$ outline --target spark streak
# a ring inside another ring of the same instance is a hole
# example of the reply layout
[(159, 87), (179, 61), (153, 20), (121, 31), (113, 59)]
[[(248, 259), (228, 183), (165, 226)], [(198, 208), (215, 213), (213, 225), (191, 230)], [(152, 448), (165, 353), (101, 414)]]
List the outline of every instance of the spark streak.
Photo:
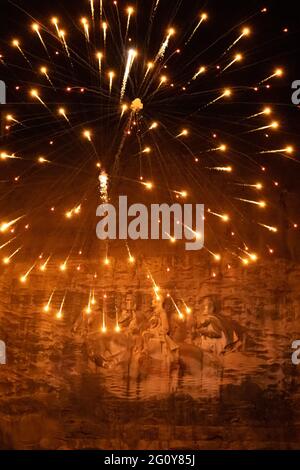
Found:
[(204, 73), (206, 72), (206, 68), (205, 66), (201, 66), (195, 74), (192, 79), (192, 80), (196, 80), (198, 77), (199, 76)]
[(271, 150), (267, 150), (259, 152), (261, 154), (266, 154), (283, 153), (292, 154), (294, 152), (294, 148), (292, 146), (288, 146), (286, 147), (281, 149)]
[(210, 106), (220, 100), (225, 97), (230, 97), (232, 93), (230, 89), (225, 89), (222, 94), (204, 106), (206, 107)]
[(184, 319), (184, 315), (183, 314), (177, 305), (175, 301), (171, 295), (169, 295), (169, 297), (171, 300), (174, 306), (176, 311), (178, 314), (179, 319), (183, 320)]
[(13, 242), (16, 238), (17, 237), (15, 237), (11, 239), (2, 245), (0, 246), (0, 250), (1, 250)]
[(21, 53), (23, 57), (32, 69), (32, 65), (31, 63), (25, 54), (20, 45), (20, 41), (16, 39), (15, 38), (12, 42), (12, 46), (18, 49), (20, 53)]
[(98, 65), (100, 80), (101, 80), (102, 69), (102, 65), (103, 53), (102, 52), (98, 52), (96, 56), (97, 56), (98, 61)]
[(92, 311), (91, 306), (91, 301), (92, 293), (90, 289), (89, 295), (89, 299), (88, 304), (85, 310), (85, 312), (87, 315), (91, 314)]
[(163, 59), (166, 51), (168, 47), (170, 39), (175, 33), (175, 30), (172, 28), (170, 28), (166, 37), (159, 50), (155, 59), (155, 63), (156, 62)]
[(200, 19), (197, 25), (196, 26), (188, 39), (185, 44), (186, 45), (190, 42), (197, 31), (203, 22), (207, 20), (208, 16), (206, 13), (202, 13), (200, 17)]
[(21, 124), (19, 120), (18, 122), (17, 118), (16, 120), (13, 115), (9, 114), (6, 116), (6, 120), (9, 122), (12, 122), (10, 121), (17, 123), (17, 124)]
[(257, 201), (249, 200), (241, 198), (234, 198), (243, 202), (244, 202), (255, 205), (259, 206), (261, 208), (265, 208), (266, 206), (266, 202), (264, 201)]
[(88, 21), (85, 17), (81, 19), (81, 22), (83, 26), (84, 30), (85, 38), (88, 43), (90, 41), (89, 32), (89, 25)]
[(44, 41), (40, 32), (40, 27), (37, 23), (35, 23), (31, 25), (34, 32), (35, 31), (46, 52), (49, 57), (49, 53), (46, 45)]
[(279, 123), (275, 121), (270, 124), (271, 125), (264, 126), (257, 128), (251, 130), (246, 133), (251, 133), (272, 128), (273, 129), (278, 129), (279, 125)]
[(19, 221), (25, 217), (25, 215), (23, 215), (9, 222), (3, 222), (0, 226), (0, 232), (5, 233), (8, 229), (14, 225)]
[(237, 54), (231, 62), (226, 66), (222, 69), (220, 73), (222, 73), (232, 66), (233, 64), (242, 60), (243, 56), (241, 54)]
[(137, 53), (135, 50), (131, 49), (128, 52), (128, 56), (125, 70), (122, 84), (120, 97), (120, 101), (122, 101), (126, 90), (127, 83), (129, 76), (134, 60), (137, 55)]
[(221, 219), (225, 222), (229, 222), (230, 218), (227, 214), (221, 214), (214, 212), (210, 210), (208, 210), (209, 214), (213, 215)]
[(59, 115), (63, 116), (65, 120), (69, 123), (70, 123), (69, 119), (66, 114), (66, 110), (63, 108), (59, 108), (58, 113)]
[(63, 315), (63, 308), (65, 301), (66, 295), (65, 295), (61, 303), (60, 308), (56, 315), (57, 320), (58, 319), (61, 319)]
[(245, 27), (242, 31), (242, 32), (234, 42), (227, 48), (226, 52), (229, 52), (242, 38), (246, 36), (246, 37), (250, 35), (251, 31), (248, 27)]
[(274, 233), (277, 233), (278, 231), (278, 229), (276, 227), (270, 226), (260, 223), (257, 224), (259, 225)]
[(103, 22), (102, 24), (103, 36), (104, 46), (106, 45), (107, 33), (108, 26), (106, 22)]
[(251, 119), (257, 117), (261, 115), (270, 115), (272, 113), (272, 109), (269, 107), (264, 108), (261, 112), (260, 112), (249, 116), (244, 119), (248, 120), (246, 119)]
[(40, 271), (44, 272), (46, 269), (49, 262), (51, 258), (51, 254), (46, 260), (40, 267)]
[(275, 77), (281, 77), (283, 74), (284, 73), (282, 69), (279, 68), (275, 70), (274, 73), (267, 77), (258, 83), (261, 84), (262, 84), (266, 82)]
[(90, 5), (92, 18), (93, 22), (95, 18), (94, 1), (94, 0), (90, 0)]
[(207, 167), (207, 169), (212, 170), (223, 172), (226, 172), (231, 173), (233, 169), (232, 168), (231, 166), (228, 166), (224, 167)]
[(45, 76), (52, 87), (54, 88), (54, 86), (48, 74), (48, 69), (44, 66), (40, 68), (40, 72), (44, 75), (45, 75)]
[(59, 31), (59, 35), (61, 39), (63, 45), (65, 49), (66, 53), (70, 60), (71, 60), (70, 52), (65, 38), (66, 34), (64, 30), (60, 30), (62, 31)]
[(45, 305), (43, 310), (45, 311), (43, 312), (47, 312), (45, 313), (49, 312), (51, 305), (52, 300), (55, 292), (55, 289), (54, 289), (51, 294), (46, 305)]
[(30, 92), (30, 94), (32, 97), (37, 99), (45, 108), (49, 110), (48, 106), (46, 105), (39, 95), (39, 93), (36, 89), (32, 89)]
[(21, 159), (21, 158), (14, 155), (15, 154), (10, 154), (12, 155), (5, 153), (7, 152), (1, 152), (0, 156), (1, 160), (12, 159)]
[(59, 21), (57, 17), (53, 17), (51, 20), (51, 23), (54, 24), (57, 34), (59, 40), (60, 38), (60, 31), (58, 25)]
[(127, 20), (126, 33), (125, 37), (127, 38), (128, 33), (130, 24), (131, 16), (132, 16), (134, 12), (134, 8), (132, 7), (128, 7), (127, 10), (128, 18)]
[(22, 283), (26, 283), (28, 277), (35, 267), (36, 265), (36, 263), (34, 263), (28, 270), (25, 274), (26, 275), (21, 276), (20, 281)]
[(109, 78), (109, 94), (111, 94), (112, 90), (113, 82), (114, 76), (115, 78), (115, 73), (112, 71), (111, 70), (108, 74)]
[(6, 257), (3, 258), (3, 263), (6, 265), (10, 263), (11, 259), (13, 259), (18, 252), (22, 249), (22, 245), (21, 247), (17, 248), (10, 256)]

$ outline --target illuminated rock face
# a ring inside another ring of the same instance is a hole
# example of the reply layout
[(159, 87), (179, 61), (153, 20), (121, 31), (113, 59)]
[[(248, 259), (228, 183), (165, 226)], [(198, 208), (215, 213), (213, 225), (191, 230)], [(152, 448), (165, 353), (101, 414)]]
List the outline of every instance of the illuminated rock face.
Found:
[[(19, 283), (20, 272), (26, 271), (24, 266), (9, 267), (1, 276), (0, 340), (6, 343), (7, 365), (0, 365), (0, 447), (13, 449), (148, 448), (294, 448), (299, 447), (299, 369), (291, 363), (292, 341), (300, 338), (300, 267), (281, 261), (244, 267), (219, 263), (210, 264), (199, 255), (180, 257), (161, 257), (136, 260), (134, 264), (114, 260), (94, 279), (94, 266), (88, 265), (75, 275), (72, 266), (63, 274), (50, 265), (46, 273), (33, 272), (25, 285)], [(96, 303), (91, 306), (91, 314), (86, 313), (90, 289), (94, 290)], [(67, 289), (68, 293), (61, 320), (55, 318)], [(56, 288), (49, 312), (43, 310), (51, 292)], [(150, 271), (159, 291), (146, 276)], [(103, 320), (107, 331), (102, 333)], [(114, 331), (117, 324), (121, 331)]]

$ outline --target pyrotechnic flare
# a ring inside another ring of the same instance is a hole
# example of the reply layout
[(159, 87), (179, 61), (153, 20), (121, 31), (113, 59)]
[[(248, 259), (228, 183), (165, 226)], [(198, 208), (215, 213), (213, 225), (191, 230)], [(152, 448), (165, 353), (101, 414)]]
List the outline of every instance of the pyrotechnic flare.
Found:
[(230, 220), (230, 218), (228, 214), (221, 214), (214, 212), (210, 210), (208, 210), (209, 214), (214, 215), (214, 216), (219, 218), (222, 219), (223, 222), (229, 222)]
[(154, 66), (153, 62), (148, 62), (147, 67), (144, 78), (143, 82), (146, 79), (149, 73), (153, 68)]
[(60, 271), (65, 272), (67, 269), (67, 265), (69, 258), (69, 256), (59, 267)]
[(63, 45), (65, 49), (66, 53), (70, 60), (71, 60), (71, 58), (68, 46), (65, 38), (66, 36), (66, 34), (64, 30), (60, 30), (59, 33), (59, 35), (61, 39)]
[(274, 233), (277, 233), (278, 231), (278, 229), (276, 227), (270, 226), (260, 223), (257, 224), (259, 225)]
[(38, 157), (38, 162), (42, 164), (45, 163), (49, 163), (51, 162), (44, 157)]
[(51, 258), (51, 254), (46, 260), (40, 267), (40, 269), (43, 273), (45, 271)]
[(241, 54), (236, 54), (234, 58), (226, 67), (222, 69), (220, 73), (223, 73), (225, 71), (235, 63), (241, 61), (243, 57)]
[(94, 4), (94, 0), (90, 0), (91, 15), (92, 17), (93, 22), (94, 22), (95, 16)]
[(11, 239), (7, 241), (7, 242), (0, 246), (0, 250), (1, 250), (13, 242), (17, 237), (15, 237)]
[(156, 2), (154, 8), (154, 14), (155, 14), (157, 9), (159, 5), (160, 0), (156, 0)]
[(241, 33), (235, 41), (227, 48), (226, 53), (230, 51), (243, 37), (245, 37), (249, 36), (251, 32), (250, 28), (246, 27), (244, 27)]
[(259, 191), (263, 189), (263, 184), (261, 183), (252, 184), (240, 183), (233, 183), (237, 186), (247, 187), (259, 190)]
[(130, 24), (131, 16), (132, 16), (134, 12), (134, 8), (132, 7), (128, 7), (127, 10), (127, 14), (128, 14), (126, 30), (125, 41), (126, 43), (126, 39), (128, 34)]
[(88, 21), (84, 16), (81, 20), (82, 25), (83, 25), (85, 37), (86, 41), (88, 42), (90, 41), (89, 32), (89, 25)]
[(59, 108), (58, 113), (59, 115), (63, 116), (65, 120), (69, 123), (70, 123), (70, 122), (66, 114), (66, 112), (65, 108)]
[(123, 117), (125, 113), (128, 109), (128, 106), (125, 104), (124, 103), (121, 107), (121, 118)]
[(137, 53), (135, 50), (131, 49), (128, 52), (128, 56), (124, 74), (121, 90), (120, 101), (122, 101), (126, 90), (126, 87), (130, 72), (135, 58), (136, 58), (137, 54)]
[(159, 50), (155, 59), (155, 63), (156, 62), (163, 60), (165, 54), (169, 44), (170, 38), (175, 34), (175, 30), (172, 28), (171, 27), (168, 31), (167, 35)]
[(18, 39), (14, 39), (12, 42), (12, 46), (18, 49), (20, 53), (21, 53), (23, 57), (29, 65), (30, 67), (31, 68), (32, 68), (32, 64), (31, 63), (25, 54), (22, 48), (21, 49), (20, 41)]
[(48, 70), (47, 67), (43, 66), (40, 69), (40, 71), (47, 79), (52, 87), (54, 88), (54, 86), (48, 74)]
[(103, 53), (101, 52), (97, 52), (97, 56), (96, 54), (98, 61), (98, 66), (99, 70), (100, 82), (101, 80), (102, 69), (102, 65)]
[(165, 75), (160, 77), (160, 81), (158, 85), (156, 90), (153, 92), (153, 96), (161, 87), (161, 86), (165, 84), (168, 80), (168, 79)]
[(270, 129), (274, 129), (274, 130), (278, 129), (279, 125), (279, 123), (275, 121), (274, 120), (271, 124), (257, 128), (253, 129), (247, 132), (250, 133), (251, 133), (263, 130)]
[(60, 308), (56, 315), (56, 317), (57, 319), (61, 319), (63, 316), (63, 309), (65, 301), (66, 295), (65, 295), (61, 303)]
[(107, 332), (106, 319), (106, 295), (104, 295), (103, 300), (102, 318), (102, 326), (101, 331), (102, 333), (106, 333)]
[(277, 68), (274, 73), (264, 79), (258, 84), (262, 84), (266, 82), (275, 77), (279, 77), (283, 76), (283, 70), (279, 68)]
[(185, 44), (186, 45), (190, 42), (199, 28), (203, 22), (207, 20), (208, 16), (206, 13), (202, 13), (200, 16), (200, 18), (198, 24), (196, 26), (188, 39)]
[(205, 66), (201, 66), (193, 77), (193, 80), (196, 80), (199, 76), (200, 75), (206, 72), (206, 68)]
[(177, 138), (181, 137), (185, 136), (184, 137), (188, 136), (189, 132), (187, 129), (183, 129), (176, 137)]
[(13, 154), (10, 154), (12, 155), (5, 153), (7, 152), (1, 152), (0, 155), (1, 160), (14, 159), (21, 159), (21, 157), (18, 157)]
[(21, 124), (19, 120), (18, 122), (17, 118), (16, 120), (13, 115), (9, 114), (6, 116), (6, 120), (9, 122), (13, 121), (14, 122), (18, 124)]
[(261, 112), (260, 112), (249, 116), (244, 119), (248, 120), (246, 119), (251, 119), (257, 117), (261, 115), (270, 115), (272, 113), (272, 109), (269, 107), (264, 108)]
[(222, 94), (204, 106), (207, 107), (208, 107), (225, 97), (229, 97), (233, 94), (232, 93), (230, 89), (225, 89)]
[(89, 295), (89, 299), (88, 304), (85, 310), (85, 312), (88, 316), (89, 315), (92, 313), (91, 302), (92, 293), (90, 289)]
[(103, 35), (104, 47), (106, 46), (107, 32), (108, 26), (106, 22), (103, 22), (102, 25)]
[(267, 204), (266, 203), (265, 201), (257, 201), (249, 200), (241, 198), (234, 198), (243, 202), (244, 202), (255, 205), (259, 206), (261, 208), (265, 208)]
[(287, 146), (287, 147), (280, 149), (273, 150), (269, 150), (261, 151), (260, 154), (264, 154), (279, 153), (283, 153), (292, 154), (294, 152), (294, 148), (291, 146)]
[(49, 58), (49, 53), (45, 43), (42, 37), (40, 32), (40, 28), (39, 24), (35, 23), (33, 23), (32, 26), (32, 30), (35, 31), (46, 52)]
[(179, 308), (171, 295), (169, 295), (169, 297), (171, 300), (174, 306), (180, 320), (183, 320), (184, 319), (184, 315), (183, 314)]
[(50, 111), (48, 107), (45, 103), (41, 98), (38, 91), (39, 90), (33, 89), (30, 92), (30, 94), (32, 97), (37, 99), (44, 107)]
[(90, 142), (92, 141), (91, 136), (91, 132), (89, 130), (85, 130), (83, 133), (83, 136)]
[(129, 259), (128, 257), (129, 263), (133, 264), (135, 262), (135, 258), (133, 257), (129, 248), (128, 243), (126, 243), (126, 247), (128, 252)]
[(4, 233), (5, 232), (6, 232), (13, 226), (18, 222), (24, 218), (26, 216), (24, 215), (23, 215), (9, 222), (5, 222), (1, 223), (0, 228), (0, 232)]
[(34, 263), (23, 276), (20, 277), (20, 282), (22, 283), (26, 283), (28, 277), (35, 267), (36, 265), (36, 263)]
[(55, 27), (57, 34), (59, 40), (60, 38), (60, 31), (58, 26), (59, 22), (58, 18), (57, 17), (53, 17), (51, 20), (51, 22)]
[(44, 307), (44, 312), (46, 312), (46, 313), (50, 311), (51, 304), (55, 291), (56, 290), (53, 290), (46, 305)]
[(10, 255), (11, 256), (5, 257), (3, 259), (3, 263), (6, 265), (10, 263), (10, 262), (23, 247), (22, 246), (18, 248)]
[(113, 80), (115, 76), (115, 75), (114, 71), (110, 71), (108, 74), (109, 78), (109, 94), (111, 94), (112, 90)]
[(207, 169), (223, 172), (227, 172), (230, 173), (232, 172), (232, 168), (231, 166), (227, 166), (225, 167), (207, 167)]

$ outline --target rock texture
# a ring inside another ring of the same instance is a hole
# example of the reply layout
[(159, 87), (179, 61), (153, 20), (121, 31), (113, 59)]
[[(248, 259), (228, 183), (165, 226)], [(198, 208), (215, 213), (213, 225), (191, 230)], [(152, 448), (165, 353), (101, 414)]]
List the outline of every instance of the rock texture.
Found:
[[(32, 272), (26, 284), (20, 284), (19, 277), (29, 267), (16, 264), (4, 270), (0, 278), (0, 339), (6, 343), (7, 365), (0, 365), (0, 448), (5, 449), (231, 449), (300, 448), (299, 368), (291, 363), (291, 343), (300, 337), (300, 265), (281, 260), (254, 264), (246, 268), (239, 264), (228, 267), (226, 262), (213, 264), (199, 255), (140, 258), (131, 266), (127, 261), (113, 260), (109, 267), (99, 267), (87, 262), (78, 273), (71, 265), (66, 273), (59, 273), (56, 266), (50, 266), (46, 273)], [(96, 302), (90, 314), (85, 313), (90, 291), (94, 292)], [(54, 288), (53, 299), (49, 313), (42, 310)], [(56, 314), (66, 294), (62, 318), (58, 319)], [(122, 331), (114, 332), (117, 318)], [(161, 288), (155, 293), (152, 279)], [(107, 333), (101, 332), (104, 318)], [(184, 318), (179, 317), (178, 310), (184, 314)]]

